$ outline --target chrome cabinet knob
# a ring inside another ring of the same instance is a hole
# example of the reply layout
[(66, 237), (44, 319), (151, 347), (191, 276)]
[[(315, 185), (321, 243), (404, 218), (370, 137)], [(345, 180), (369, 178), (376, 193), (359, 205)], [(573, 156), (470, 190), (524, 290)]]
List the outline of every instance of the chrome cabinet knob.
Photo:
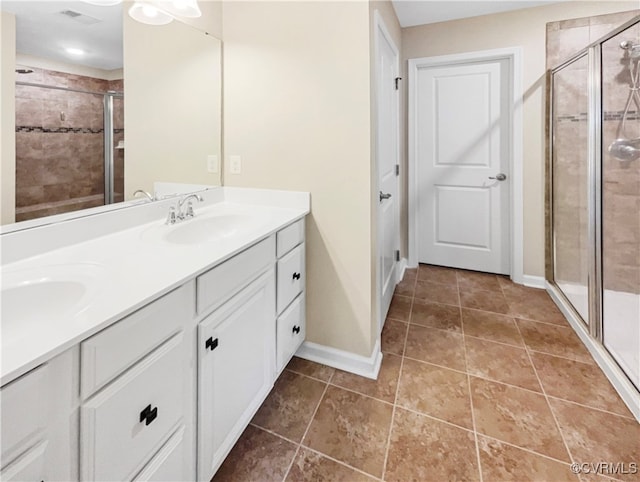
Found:
[(507, 179), (507, 176), (503, 173), (499, 173), (495, 176), (490, 176), (489, 179), (494, 179), (499, 181), (503, 181)]

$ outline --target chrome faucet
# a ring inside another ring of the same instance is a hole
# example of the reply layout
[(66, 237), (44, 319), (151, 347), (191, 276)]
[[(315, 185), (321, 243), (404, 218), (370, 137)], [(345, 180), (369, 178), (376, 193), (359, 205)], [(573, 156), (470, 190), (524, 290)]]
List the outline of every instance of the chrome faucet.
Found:
[(149, 201), (153, 201), (155, 200), (153, 196), (148, 192), (141, 189), (137, 189), (133, 194), (134, 199), (139, 194), (143, 194)]
[[(183, 220), (193, 218), (195, 214), (193, 207), (192, 198), (202, 203), (203, 199), (199, 194), (192, 193), (181, 198), (178, 202), (176, 206), (171, 206), (167, 217), (166, 224), (171, 225)], [(183, 207), (186, 202), (186, 208), (183, 212)]]

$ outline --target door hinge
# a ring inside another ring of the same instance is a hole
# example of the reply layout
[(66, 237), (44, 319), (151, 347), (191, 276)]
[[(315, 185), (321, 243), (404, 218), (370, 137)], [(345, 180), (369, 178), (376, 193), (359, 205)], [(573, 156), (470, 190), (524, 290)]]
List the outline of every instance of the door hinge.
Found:
[(397, 77), (394, 79), (395, 83), (395, 90), (399, 90), (399, 81), (402, 80), (402, 77)]
[(400, 172), (400, 168), (399, 164), (396, 164), (395, 167), (395, 175), (398, 176), (399, 176)]
[(397, 250), (395, 252), (395, 261), (398, 262), (400, 261), (400, 252), (401, 251)]

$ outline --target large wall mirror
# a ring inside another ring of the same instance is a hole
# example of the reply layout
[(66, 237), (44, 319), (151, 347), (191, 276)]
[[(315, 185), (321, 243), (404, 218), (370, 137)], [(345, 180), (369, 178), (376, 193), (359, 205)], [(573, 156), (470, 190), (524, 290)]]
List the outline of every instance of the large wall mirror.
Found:
[[(221, 185), (221, 41), (210, 35), (206, 19), (198, 19), (197, 27), (175, 20), (165, 25), (147, 25), (133, 20), (127, 13), (131, 3), (126, 2), (108, 6), (94, 5), (101, 2), (4, 0), (0, 5), (3, 17), (2, 48), (3, 74), (13, 71), (15, 78), (15, 156), (10, 160), (3, 149), (2, 161), (3, 175), (15, 167), (13, 218), (3, 206), (3, 224), (45, 218), (63, 213), (96, 212), (96, 206), (128, 206), (137, 189), (153, 193), (157, 183), (163, 183), (163, 194), (175, 183), (177, 188)], [(7, 55), (7, 17), (15, 17), (14, 55)], [(202, 4), (203, 16), (211, 15), (208, 2)], [(3, 90), (3, 119), (7, 107), (5, 86)], [(11, 139), (3, 127), (2, 144)], [(3, 191), (9, 189), (3, 179)], [(14, 65), (6, 66), (8, 58)]]

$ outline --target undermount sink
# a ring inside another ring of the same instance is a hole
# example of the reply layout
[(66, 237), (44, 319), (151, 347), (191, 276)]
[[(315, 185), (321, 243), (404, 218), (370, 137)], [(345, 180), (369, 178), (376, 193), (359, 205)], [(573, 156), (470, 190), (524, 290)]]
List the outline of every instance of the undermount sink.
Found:
[(247, 232), (256, 228), (259, 219), (256, 215), (236, 213), (232, 214), (212, 214), (201, 217), (196, 217), (182, 221), (174, 225), (155, 225), (142, 232), (142, 238), (146, 240), (156, 240), (179, 245), (189, 245), (207, 243)]
[(9, 339), (39, 327), (37, 325), (75, 316), (83, 310), (89, 303), (95, 290), (94, 282), (102, 270), (100, 265), (90, 264), (79, 264), (75, 265), (61, 265), (4, 272), (2, 276), (2, 288), (0, 296), (2, 321), (1, 328), (2, 338)]

